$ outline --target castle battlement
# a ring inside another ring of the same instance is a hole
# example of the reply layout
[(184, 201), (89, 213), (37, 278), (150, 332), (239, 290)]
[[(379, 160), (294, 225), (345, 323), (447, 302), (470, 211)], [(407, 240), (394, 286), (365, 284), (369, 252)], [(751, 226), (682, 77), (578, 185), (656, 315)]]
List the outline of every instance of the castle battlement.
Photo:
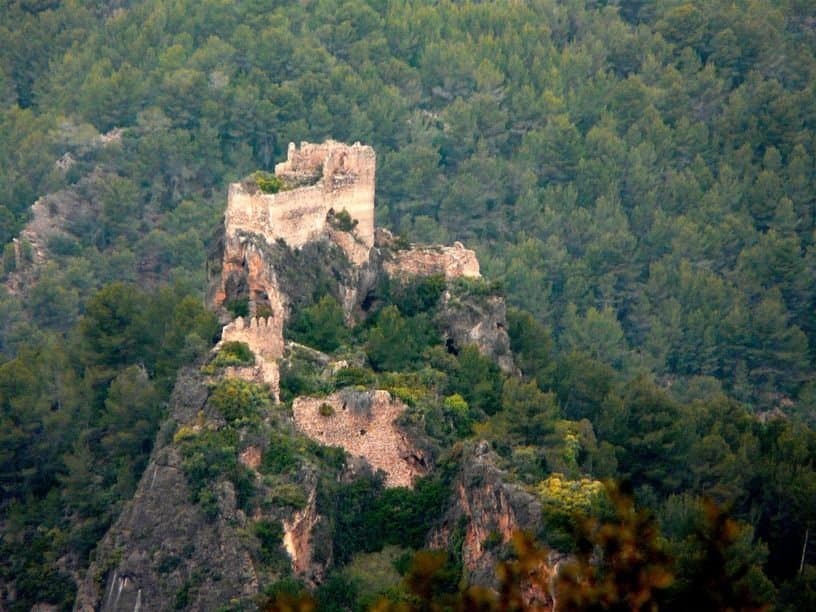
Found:
[(273, 317), (239, 317), (222, 328), (222, 342), (236, 341), (246, 343), (255, 355), (265, 359), (279, 359), (283, 354), (283, 338), (282, 321)]

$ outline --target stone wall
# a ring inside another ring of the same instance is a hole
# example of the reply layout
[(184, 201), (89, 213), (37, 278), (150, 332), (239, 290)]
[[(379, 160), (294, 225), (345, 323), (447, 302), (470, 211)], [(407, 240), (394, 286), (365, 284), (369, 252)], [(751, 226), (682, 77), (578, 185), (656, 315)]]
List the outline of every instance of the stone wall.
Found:
[(267, 384), (277, 401), (279, 394), (279, 384), (280, 378), (278, 360), (283, 354), (284, 343), (283, 334), (283, 319), (272, 317), (253, 317), (246, 319), (239, 317), (222, 328), (222, 342), (236, 341), (246, 343), (255, 356), (255, 364), (251, 366), (230, 367), (225, 369), (224, 376), (239, 378), (253, 382)]
[(236, 341), (246, 343), (256, 356), (272, 360), (279, 359), (283, 354), (284, 343), (282, 321), (271, 317), (251, 317), (246, 319), (238, 316), (234, 321), (223, 327), (222, 334), (222, 341)]
[(406, 436), (393, 422), (407, 407), (384, 390), (364, 392), (344, 391), (337, 392), (324, 398), (300, 397), (293, 402), (293, 413), (296, 425), (303, 433), (323, 445), (342, 447), (352, 455), (364, 458), (376, 470), (382, 469), (387, 475), (386, 485), (411, 487), (415, 477), (427, 473), (427, 461), (423, 452), (413, 447)]
[(442, 274), (448, 280), (460, 277), (480, 277), (480, 269), (478, 260), (474, 251), (466, 248), (459, 242), (455, 242), (453, 246), (427, 246), (413, 245), (407, 249), (393, 251), (393, 258), (384, 262), (384, 269), (390, 276), (426, 276), (436, 274)]

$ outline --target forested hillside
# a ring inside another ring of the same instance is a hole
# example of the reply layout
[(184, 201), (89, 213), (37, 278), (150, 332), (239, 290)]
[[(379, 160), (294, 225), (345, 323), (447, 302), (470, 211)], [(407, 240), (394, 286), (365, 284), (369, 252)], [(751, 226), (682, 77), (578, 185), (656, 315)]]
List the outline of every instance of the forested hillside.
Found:
[[(43, 600), (70, 608), (78, 579), (100, 538), (132, 493), (145, 466), (178, 369), (205, 355), (219, 334), (214, 316), (203, 307), (207, 251), (224, 209), (226, 184), (284, 158), (289, 141), (335, 139), (371, 144), (378, 153), (377, 223), (417, 243), (461, 241), (478, 252), (485, 277), (501, 283), (511, 305), (510, 332), (521, 382), (462, 352), (462, 369), (444, 360), (415, 304), (398, 304), (366, 329), (332, 335), (334, 345), (366, 344), (374, 371), (437, 369), (452, 378), (438, 388), (475, 410), (458, 423), (454, 403), (445, 404), (445, 442), (477, 437), (490, 441), (515, 479), (537, 491), (549, 509), (549, 545), (570, 547), (568, 505), (551, 478), (556, 473), (580, 492), (581, 477), (629, 480), (639, 505), (656, 513), (678, 576), (668, 604), (681, 608), (701, 582), (703, 495), (712, 498), (739, 522), (728, 555), (751, 566), (732, 577), (757, 597), (786, 609), (814, 607), (816, 544), (802, 556), (806, 531), (816, 528), (816, 145), (816, 6), (808, 0), (438, 2), (399, 0), (277, 2), (209, 0), (8, 0), (0, 11), (0, 238), (5, 286), (0, 291), (0, 606), (22, 611)], [(302, 339), (332, 318), (331, 304), (319, 301), (293, 325)], [(395, 359), (387, 348), (405, 337), (415, 338), (404, 358)]]

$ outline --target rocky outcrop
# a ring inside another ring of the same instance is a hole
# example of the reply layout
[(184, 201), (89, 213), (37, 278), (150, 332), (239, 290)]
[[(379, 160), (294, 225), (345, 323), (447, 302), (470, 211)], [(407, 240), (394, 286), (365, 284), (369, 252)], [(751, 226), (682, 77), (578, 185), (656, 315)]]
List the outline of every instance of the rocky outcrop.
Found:
[[(79, 586), (75, 608), (83, 612), (125, 610), (164, 610), (179, 607), (202, 610), (215, 609), (231, 599), (248, 597), (258, 592), (258, 577), (242, 532), (247, 528), (247, 517), (237, 506), (234, 486), (226, 480), (217, 485), (218, 517), (214, 520), (206, 516), (200, 506), (190, 502), (191, 495), (178, 447), (170, 442), (162, 443), (171, 437), (172, 425), (167, 423), (158, 438), (157, 447), (132, 499), (99, 545), (86, 578)], [(194, 420), (206, 401), (207, 390), (203, 381), (190, 373), (181, 376), (174, 393), (173, 418), (185, 421)]]
[[(199, 373), (186, 373), (176, 382), (170, 420), (159, 436), (151, 460), (134, 497), (99, 546), (96, 559), (78, 593), (78, 610), (214, 609), (233, 599), (249, 598), (278, 575), (258, 558), (259, 541), (251, 530), (263, 522), (266, 535), (283, 555), (283, 565), (310, 584), (320, 583), (332, 561), (330, 522), (318, 513), (317, 497), (321, 478), (354, 478), (355, 470), (383, 470), (387, 486), (412, 486), (415, 478), (431, 470), (431, 453), (420, 441), (422, 436), (398, 426), (406, 405), (383, 390), (343, 390), (324, 397), (300, 397), (293, 400), (291, 420), (283, 410), (234, 429), (236, 462), (253, 475), (258, 504), (237, 506), (236, 485), (224, 476), (207, 485), (217, 501), (217, 519), (193, 502), (181, 455), (186, 447), (172, 440), (173, 427), (192, 437), (234, 426), (208, 408), (208, 381)], [(364, 145), (332, 143), (291, 145), (287, 160), (275, 168), (287, 189), (275, 194), (264, 194), (250, 181), (231, 185), (225, 220), (209, 262), (210, 301), (223, 320), (222, 341), (244, 341), (256, 356), (254, 365), (226, 367), (219, 374), (266, 384), (277, 400), (281, 364), (287, 365), (283, 330), (291, 313), (329, 292), (342, 306), (348, 323), (366, 316), (368, 301), (386, 275), (398, 277), (439, 274), (449, 281), (436, 315), (453, 351), (472, 343), (507, 371), (513, 371), (503, 300), (489, 292), (465, 292), (453, 281), (462, 278), (478, 281), (479, 267), (474, 253), (458, 243), (451, 247), (405, 246), (383, 230), (373, 240), (375, 152)], [(537, 508), (524, 492), (504, 483), (488, 452), (474, 452), (457, 482), (450, 509), (429, 542), (447, 547), (464, 519), (467, 523), (462, 551), (468, 571), (477, 583), (492, 575), (495, 556), (486, 544), (496, 532), (505, 544), (514, 530), (532, 525)], [(318, 460), (302, 461), (295, 473), (259, 472), (274, 449), (271, 440), (300, 439), (297, 453), (308, 447), (301, 434), (323, 445), (343, 447), (351, 456), (346, 467), (327, 467)], [(329, 369), (330, 356), (317, 354)], [(280, 543), (272, 526), (281, 527)]]
[(463, 454), (460, 472), (453, 483), (453, 491), (448, 508), (441, 522), (433, 529), (428, 538), (428, 547), (449, 549), (454, 546), (459, 548), (453, 554), (460, 554), (470, 583), (482, 585), (494, 585), (496, 578), (495, 570), (501, 548), (508, 546), (513, 535), (519, 531), (537, 532), (540, 527), (541, 506), (536, 498), (519, 487), (508, 482), (508, 475), (497, 467), (498, 457), (491, 451), (487, 442), (481, 441), (466, 449)]
[(512, 356), (506, 318), (506, 304), (503, 297), (497, 295), (474, 293), (469, 295), (466, 289), (458, 290), (447, 289), (442, 295), (438, 317), (440, 324), (451, 344), (458, 349), (471, 344), (475, 345), (483, 355), (490, 357), (504, 372), (515, 373), (516, 369)]
[(418, 448), (394, 422), (407, 408), (401, 401), (393, 397), (386, 391), (354, 391), (349, 389), (338, 392), (323, 398), (300, 397), (294, 400), (292, 408), (296, 426), (309, 437), (327, 446), (340, 446), (353, 456), (364, 458), (376, 470), (383, 470), (386, 475), (386, 485), (411, 487), (415, 477), (426, 474), (430, 467), (430, 459), (425, 452)]

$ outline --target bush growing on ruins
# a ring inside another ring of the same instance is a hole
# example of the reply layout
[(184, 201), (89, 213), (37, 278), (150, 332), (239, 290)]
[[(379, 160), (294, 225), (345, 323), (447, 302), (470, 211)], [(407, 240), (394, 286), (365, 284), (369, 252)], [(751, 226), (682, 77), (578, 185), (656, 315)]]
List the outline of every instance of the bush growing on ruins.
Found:
[(331, 381), (322, 380), (320, 370), (313, 362), (296, 357), (281, 362), (280, 375), (280, 393), (282, 402), (289, 402), (299, 395), (324, 395), (333, 391)]
[(338, 370), (335, 375), (334, 382), (335, 387), (338, 388), (353, 386), (367, 387), (373, 384), (375, 380), (373, 373), (367, 369), (352, 366)]
[(327, 418), (333, 416), (335, 412), (333, 407), (329, 404), (324, 402), (320, 405), (318, 410), (320, 415)]
[(252, 176), (261, 191), (266, 194), (273, 194), (281, 191), (284, 187), (283, 181), (278, 177), (270, 173), (259, 171)]
[(261, 318), (267, 318), (271, 316), (274, 317), (274, 313), (270, 305), (263, 303), (256, 303), (255, 316)]
[(331, 211), (327, 217), (328, 223), (334, 228), (340, 231), (347, 232), (353, 231), (358, 224), (358, 220), (352, 218), (347, 210), (345, 209), (335, 212)]
[(255, 361), (255, 357), (248, 345), (246, 343), (237, 341), (230, 341), (224, 343), (216, 356), (208, 365), (210, 370), (217, 368), (232, 366), (254, 365)]
[(238, 379), (229, 378), (223, 380), (217, 384), (208, 401), (214, 407), (224, 416), (228, 423), (233, 423), (241, 419), (250, 419), (258, 416), (261, 411), (267, 409), (269, 405), (269, 396), (266, 390), (261, 386)]

